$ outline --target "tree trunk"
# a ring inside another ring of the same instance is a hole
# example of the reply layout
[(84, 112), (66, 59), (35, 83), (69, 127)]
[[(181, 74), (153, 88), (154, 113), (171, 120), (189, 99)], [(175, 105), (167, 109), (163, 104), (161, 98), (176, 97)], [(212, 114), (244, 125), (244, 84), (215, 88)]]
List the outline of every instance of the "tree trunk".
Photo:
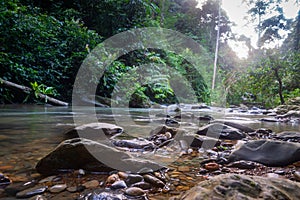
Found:
[[(21, 90), (25, 93), (29, 93), (33, 90), (30, 88), (25, 86), (19, 85), (15, 83), (9, 81), (3, 80), (5, 79), (0, 78), (0, 84), (2, 84), (9, 87), (13, 87)], [(68, 103), (64, 102), (48, 96), (40, 93), (37, 95), (42, 99), (47, 99), (47, 100), (50, 104), (62, 106), (68, 106)]]
[(277, 89), (279, 89), (278, 93), (280, 98), (281, 104), (284, 104), (285, 103), (283, 95), (282, 82), (281, 78), (280, 77), (278, 72), (278, 68), (274, 68), (276, 69), (272, 69), (274, 70), (274, 74), (279, 84), (278, 86), (279, 88)]

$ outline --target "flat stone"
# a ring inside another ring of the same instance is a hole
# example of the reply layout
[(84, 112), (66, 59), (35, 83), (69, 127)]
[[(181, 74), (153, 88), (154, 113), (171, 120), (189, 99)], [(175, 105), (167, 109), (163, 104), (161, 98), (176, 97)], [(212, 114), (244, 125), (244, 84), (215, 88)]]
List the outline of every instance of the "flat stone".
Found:
[(191, 189), (179, 195), (180, 196), (169, 198), (172, 200), (187, 200), (210, 199), (222, 200), (243, 199), (300, 199), (300, 193), (298, 192), (300, 189), (300, 184), (296, 182), (285, 179), (279, 178), (272, 178), (255, 176), (251, 176), (232, 174), (225, 174), (213, 177), (208, 180), (200, 182), (196, 186)]
[(91, 123), (78, 126), (66, 132), (65, 135), (67, 139), (75, 138), (80, 136), (85, 138), (98, 141), (99, 140), (107, 139), (107, 137), (111, 137), (115, 135), (120, 134), (123, 132), (123, 128), (115, 125), (113, 124), (106, 123), (102, 123), (98, 122), (99, 123)]
[(10, 195), (13, 196), (14, 196), (19, 192), (25, 190), (34, 186), (35, 186), (36, 182), (32, 181), (28, 182), (25, 182), (13, 183), (10, 185), (9, 185), (5, 188), (5, 192)]
[(131, 188), (127, 188), (125, 191), (125, 194), (131, 196), (141, 196), (145, 195), (145, 191), (143, 189), (136, 187), (129, 187)]
[(84, 187), (89, 188), (95, 188), (99, 186), (99, 184), (100, 184), (98, 180), (93, 180), (86, 182), (82, 184)]
[(184, 172), (189, 172), (190, 170), (191, 169), (187, 166), (180, 166), (176, 169), (179, 171)]
[(149, 183), (153, 186), (159, 188), (163, 188), (165, 186), (164, 182), (163, 182), (159, 179), (154, 176), (150, 175), (151, 174), (147, 174), (143, 176), (144, 180)]
[(254, 141), (251, 141), (247, 143), (243, 144), (237, 149), (232, 152), (229, 157), (229, 162), (232, 162), (241, 160), (245, 160), (257, 162), (267, 166), (275, 167), (278, 166), (286, 166), (294, 163), (300, 160), (300, 143), (295, 143), (282, 141), (266, 140), (258, 140)]
[(234, 140), (238, 140), (242, 139), (246, 137), (246, 134), (241, 132), (237, 129), (223, 124), (217, 123), (212, 123), (214, 124), (209, 124), (205, 126), (199, 128), (199, 129), (197, 132), (197, 134), (202, 135), (206, 135), (204, 136), (211, 137), (217, 139)]
[(43, 194), (47, 189), (47, 187), (45, 186), (35, 186), (37, 187), (30, 188), (23, 191), (17, 193), (16, 196), (18, 198), (29, 198), (36, 195)]
[(39, 181), (39, 183), (53, 182), (52, 181), (58, 176), (49, 176)]
[(67, 185), (65, 184), (57, 184), (59, 185), (55, 185), (49, 188), (49, 191), (52, 193), (59, 193), (63, 191), (67, 188)]
[[(61, 143), (51, 152), (46, 156), (39, 161), (36, 166), (36, 170), (41, 174), (50, 175), (59, 173), (63, 169), (83, 169), (89, 171), (93, 171), (108, 172), (113, 170), (112, 166), (116, 166), (116, 163), (120, 163), (120, 160), (131, 157), (125, 153), (108, 146), (95, 141), (90, 140), (82, 138), (73, 138), (75, 139), (66, 140)], [(105, 165), (102, 160), (106, 161)], [(111, 166), (108, 165), (106, 164), (111, 164)]]
[(118, 189), (122, 189), (127, 188), (127, 186), (125, 182), (126, 181), (121, 180), (119, 181), (117, 181), (112, 184), (110, 188), (115, 190)]
[(276, 134), (275, 138), (276, 138), (284, 140), (299, 140), (300, 142), (300, 132), (292, 131), (286, 131)]
[(143, 180), (143, 176), (142, 176), (138, 174), (129, 174), (126, 179), (125, 181), (128, 186), (129, 184), (129, 186), (135, 183), (140, 182)]

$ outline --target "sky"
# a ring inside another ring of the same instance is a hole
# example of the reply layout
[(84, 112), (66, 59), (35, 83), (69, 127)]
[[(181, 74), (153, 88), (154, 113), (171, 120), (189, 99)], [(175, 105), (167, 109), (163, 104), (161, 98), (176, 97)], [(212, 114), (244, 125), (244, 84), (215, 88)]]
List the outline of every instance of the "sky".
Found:
[[(246, 5), (241, 2), (244, 0), (222, 0), (222, 7), (226, 12), (230, 20), (234, 22), (236, 26), (232, 28), (233, 33), (236, 33), (240, 35), (244, 34), (245, 35), (250, 38), (251, 38), (252, 44), (254, 46), (256, 46), (257, 38), (257, 34), (254, 29), (255, 24), (252, 24), (243, 17), (247, 17), (247, 12), (248, 10)], [(289, 1), (282, 4), (284, 13), (287, 18), (295, 18), (297, 14), (299, 8), (295, 4), (295, 0), (289, 0)], [(237, 55), (241, 58), (246, 58), (248, 50), (244, 44), (231, 41), (229, 43), (233, 50), (236, 51)], [(199, 2), (203, 2), (205, 0), (199, 0)]]

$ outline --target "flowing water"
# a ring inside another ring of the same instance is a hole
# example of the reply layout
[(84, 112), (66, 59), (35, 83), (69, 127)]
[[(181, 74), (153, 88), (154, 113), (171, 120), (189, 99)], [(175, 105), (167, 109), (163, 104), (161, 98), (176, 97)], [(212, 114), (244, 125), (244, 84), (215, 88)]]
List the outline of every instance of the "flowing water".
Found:
[[(79, 115), (80, 111), (73, 112), (70, 107), (52, 107), (21, 105), (5, 105), (0, 108), (0, 171), (17, 181), (27, 180), (30, 175), (34, 172), (35, 165), (39, 159), (46, 155), (62, 141), (64, 140), (64, 133), (74, 126), (73, 117), (74, 114)], [(96, 108), (96, 115), (99, 122), (117, 123), (117, 125), (124, 127), (126, 133), (133, 136), (144, 137), (149, 135), (150, 131), (163, 121), (154, 118), (155, 114), (165, 112), (163, 109), (121, 109), (112, 111), (110, 108)], [(299, 124), (272, 123), (261, 122), (257, 119), (265, 117), (262, 115), (232, 114), (225, 115), (214, 111), (196, 111), (195, 109), (194, 114), (209, 114), (215, 117), (225, 118), (234, 122), (240, 123), (253, 128), (268, 128), (276, 132), (291, 130), (299, 131)]]

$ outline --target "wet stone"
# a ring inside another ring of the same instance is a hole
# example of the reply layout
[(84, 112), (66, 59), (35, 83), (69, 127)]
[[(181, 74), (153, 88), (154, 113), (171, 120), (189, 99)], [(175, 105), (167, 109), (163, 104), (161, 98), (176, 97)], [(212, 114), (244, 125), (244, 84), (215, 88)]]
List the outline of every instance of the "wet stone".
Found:
[(149, 174), (147, 174), (143, 176), (145, 181), (149, 183), (153, 186), (159, 188), (163, 188), (165, 185), (161, 180)]
[(79, 186), (72, 186), (67, 188), (66, 190), (69, 192), (71, 192), (71, 193), (84, 191), (85, 187), (81, 185)]
[(300, 171), (296, 171), (293, 175), (295, 179), (295, 180), (300, 181)]
[(125, 190), (125, 194), (131, 196), (141, 196), (145, 195), (145, 191), (143, 189), (136, 187), (131, 187)]
[(5, 188), (5, 192), (10, 195), (14, 196), (19, 192), (27, 189), (34, 186), (36, 183), (32, 181), (30, 182), (26, 182), (14, 183), (10, 185)]
[(36, 195), (43, 194), (47, 189), (47, 187), (43, 186), (35, 186), (37, 187), (30, 188), (23, 191), (17, 193), (16, 196), (18, 198), (28, 198)]
[(86, 188), (97, 188), (95, 187), (99, 186), (99, 181), (95, 180), (91, 180), (91, 181), (86, 182), (81, 185), (84, 186)]
[(151, 185), (149, 183), (145, 182), (139, 182), (135, 183), (130, 186), (135, 187), (136, 187), (140, 188), (144, 190), (148, 190), (151, 189)]
[(6, 176), (1, 173), (0, 174), (0, 188), (3, 188), (10, 184), (11, 184), (11, 180)]
[(143, 176), (136, 174), (129, 174), (125, 181), (127, 185), (131, 185), (135, 183), (140, 182), (143, 180)]
[(41, 195), (36, 195), (38, 196), (34, 196), (29, 199), (30, 200), (47, 200), (47, 198)]
[(251, 161), (246, 161), (243, 160), (239, 161), (233, 162), (227, 165), (227, 167), (233, 168), (246, 169), (253, 169), (257, 167), (258, 165), (259, 167), (259, 164)]
[(109, 176), (106, 181), (106, 185), (110, 186), (110, 185), (119, 180), (120, 180), (118, 175), (117, 174), (113, 174)]
[(67, 185), (65, 184), (57, 184), (59, 185), (55, 185), (49, 188), (49, 191), (52, 193), (59, 193), (63, 191), (67, 188)]
[(122, 180), (118, 181), (117, 181), (112, 184), (110, 188), (115, 190), (118, 189), (122, 189), (127, 188), (127, 187), (126, 183)]
[(39, 181), (39, 183), (53, 182), (52, 181), (57, 177), (55, 176), (49, 176)]
[(187, 166), (179, 166), (178, 169), (178, 171), (185, 172), (189, 172), (190, 170), (191, 169)]

